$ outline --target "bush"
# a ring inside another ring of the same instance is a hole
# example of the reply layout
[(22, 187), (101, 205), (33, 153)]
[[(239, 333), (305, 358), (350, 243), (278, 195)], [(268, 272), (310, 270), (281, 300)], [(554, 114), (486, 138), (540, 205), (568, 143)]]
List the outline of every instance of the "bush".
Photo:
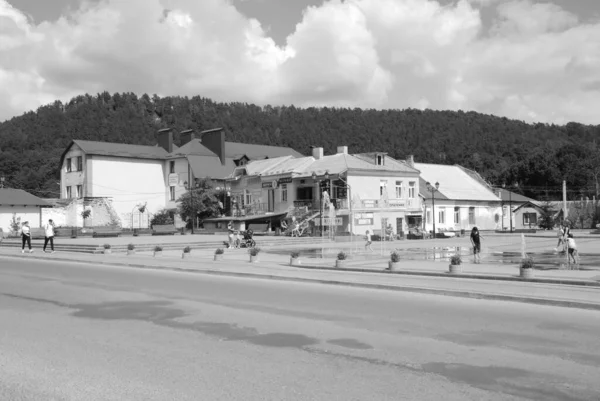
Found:
[(154, 214), (150, 222), (151, 227), (152, 226), (159, 225), (166, 225), (173, 224), (173, 220), (171, 217), (171, 212), (170, 212), (165, 209), (164, 209)]
[(104, 244), (103, 247), (105, 249), (111, 249), (111, 245), (109, 244)]
[(248, 251), (251, 256), (257, 256), (259, 253), (261, 249), (257, 247), (252, 247), (254, 248), (250, 248)]
[(453, 265), (459, 265), (462, 263), (462, 259), (460, 254), (456, 254), (452, 256), (451, 256), (450, 260), (450, 264)]
[(400, 261), (401, 260), (401, 256), (399, 252), (397, 251), (392, 251), (390, 255), (391, 262), (395, 263)]
[(191, 252), (191, 248), (190, 246), (186, 246), (183, 250), (183, 253), (189, 253)]
[(291, 252), (290, 256), (295, 259), (299, 257), (299, 252), (293, 251), (295, 252)]
[(218, 248), (215, 250), (215, 254), (219, 255), (224, 254), (224, 249), (222, 248)]
[(161, 252), (163, 250), (162, 246), (158, 245), (157, 244), (154, 248), (154, 251), (157, 252)]
[(131, 243), (129, 245), (128, 243), (127, 249), (129, 250), (133, 250), (135, 249), (135, 245)]
[(531, 257), (526, 257), (528, 258), (523, 258), (521, 261), (520, 267), (523, 269), (530, 269), (534, 268), (535, 264), (533, 258)]
[(343, 252), (345, 251), (340, 251), (337, 255), (337, 259), (340, 260), (346, 260), (348, 257), (347, 253)]

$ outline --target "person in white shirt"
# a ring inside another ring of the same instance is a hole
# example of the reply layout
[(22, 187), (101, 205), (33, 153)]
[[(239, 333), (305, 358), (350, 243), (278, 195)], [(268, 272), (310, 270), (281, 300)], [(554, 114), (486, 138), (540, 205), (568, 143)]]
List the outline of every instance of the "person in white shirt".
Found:
[(52, 219), (49, 219), (47, 224), (44, 226), (45, 232), (45, 239), (43, 249), (44, 253), (46, 250), (48, 242), (50, 242), (51, 248), (51, 253), (54, 253), (54, 239), (55, 233), (54, 228), (54, 224)]
[(21, 231), (22, 237), (22, 253), (24, 253), (25, 245), (27, 242), (28, 248), (30, 253), (33, 252), (31, 244), (31, 231), (29, 225), (30, 224), (26, 221), (22, 223)]
[(572, 234), (569, 233), (567, 238), (568, 254), (569, 262), (572, 258), (573, 259), (573, 263), (578, 264), (578, 255), (577, 246)]
[(372, 238), (369, 230), (367, 230), (366, 233), (366, 239), (365, 250), (369, 249), (367, 250), (373, 251), (372, 247), (371, 246), (372, 242)]

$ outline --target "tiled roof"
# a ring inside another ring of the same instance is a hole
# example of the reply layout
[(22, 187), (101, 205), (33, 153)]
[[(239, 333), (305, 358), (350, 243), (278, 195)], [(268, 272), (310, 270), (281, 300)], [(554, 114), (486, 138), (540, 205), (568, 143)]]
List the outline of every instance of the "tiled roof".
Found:
[(229, 177), (236, 166), (233, 158), (225, 158), (225, 165), (223, 166), (219, 158), (211, 152), (212, 155), (207, 156), (193, 155), (187, 156), (187, 160), (189, 161), (190, 167), (193, 173), (196, 178), (204, 178), (208, 177), (220, 180)]
[[(439, 194), (453, 200), (499, 201), (500, 199), (487, 187), (466, 172), (459, 166), (419, 163), (415, 163), (415, 168), (421, 172), (421, 179), (432, 184), (439, 182), (440, 186), (438, 192), (436, 192), (436, 199)], [(427, 198), (431, 196), (428, 192), (425, 186), (420, 186), (420, 193)]]
[(523, 195), (513, 192), (507, 190), (502, 188), (498, 188), (493, 191), (504, 201), (521, 202), (535, 202), (535, 200), (531, 198), (529, 198)]
[(42, 199), (25, 191), (20, 189), (4, 188), (0, 188), (0, 205), (7, 205), (30, 206), (49, 206), (49, 204)]

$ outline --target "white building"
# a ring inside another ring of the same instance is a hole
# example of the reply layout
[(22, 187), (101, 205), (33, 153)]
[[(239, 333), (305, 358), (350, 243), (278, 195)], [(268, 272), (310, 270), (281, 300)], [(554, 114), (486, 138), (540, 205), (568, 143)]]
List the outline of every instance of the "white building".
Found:
[(28, 221), (31, 228), (37, 228), (42, 226), (42, 208), (50, 206), (47, 202), (25, 191), (19, 189), (5, 188), (0, 188), (0, 232), (0, 236), (7, 236), (12, 230), (13, 219), (20, 226), (23, 222)]

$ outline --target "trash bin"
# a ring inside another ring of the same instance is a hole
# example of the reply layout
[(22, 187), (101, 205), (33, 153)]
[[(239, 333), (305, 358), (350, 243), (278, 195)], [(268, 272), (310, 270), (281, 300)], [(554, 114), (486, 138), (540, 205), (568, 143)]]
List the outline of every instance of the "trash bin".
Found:
[(275, 230), (275, 234), (276, 236), (280, 236), (281, 234), (281, 228), (277, 227)]
[(77, 238), (77, 228), (73, 228), (71, 231), (71, 238)]

